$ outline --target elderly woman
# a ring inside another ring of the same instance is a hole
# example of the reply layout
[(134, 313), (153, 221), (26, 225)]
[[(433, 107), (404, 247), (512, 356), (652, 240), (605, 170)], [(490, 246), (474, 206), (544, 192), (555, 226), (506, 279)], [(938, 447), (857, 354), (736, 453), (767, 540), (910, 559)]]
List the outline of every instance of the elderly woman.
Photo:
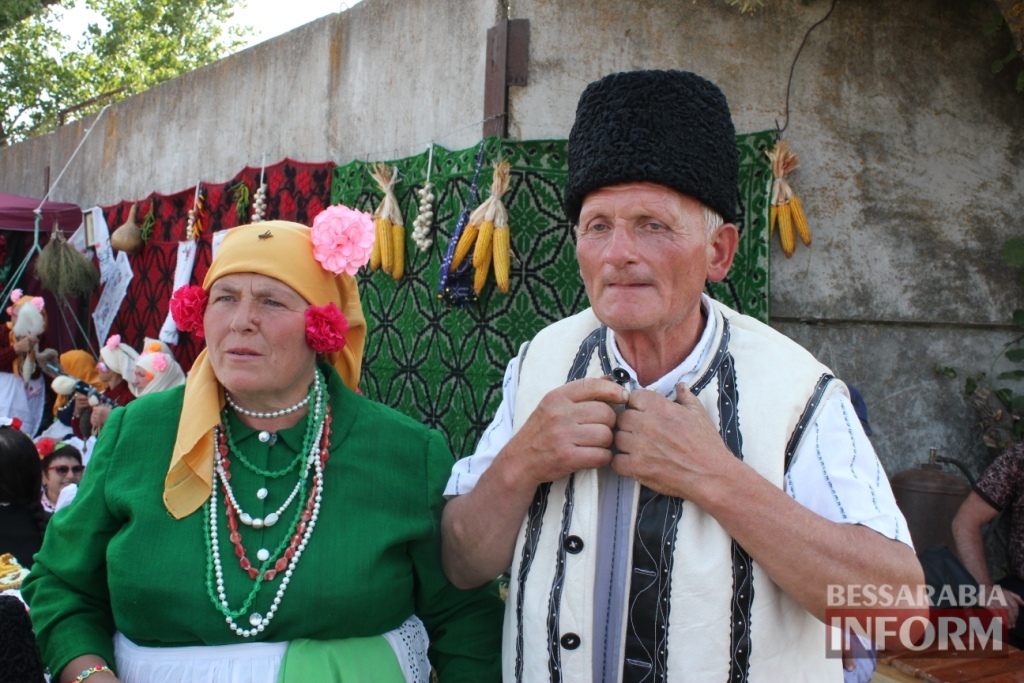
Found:
[[(184, 387), (144, 396), (112, 414), (98, 442), (75, 504), (55, 515), (25, 590), (44, 658), (60, 682), (117, 680), (136, 681), (427, 681), (432, 665), (442, 681), (499, 681), (501, 601), (491, 586), (471, 591), (456, 590), (444, 577), (439, 559), (442, 492), (453, 459), (441, 435), (357, 393), (366, 327), (353, 274), (368, 259), (373, 227), (368, 215), (334, 206), (316, 218), (313, 229), (277, 220), (231, 230), (199, 287), (178, 289), (171, 304), (178, 327), (207, 338)], [(429, 664), (423, 655), (429, 634)]]
[(139, 396), (166, 390), (185, 384), (186, 377), (180, 366), (172, 356), (161, 351), (150, 351), (140, 356), (138, 361), (135, 365), (133, 382), (134, 386), (134, 393)]

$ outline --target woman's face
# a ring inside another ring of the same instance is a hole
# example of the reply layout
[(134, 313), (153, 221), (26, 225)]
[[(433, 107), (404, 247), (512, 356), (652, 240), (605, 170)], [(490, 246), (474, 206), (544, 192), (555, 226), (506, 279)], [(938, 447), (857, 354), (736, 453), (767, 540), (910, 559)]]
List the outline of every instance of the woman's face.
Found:
[(151, 380), (146, 370), (142, 368), (136, 367), (134, 370), (134, 383), (136, 387), (140, 392), (147, 387)]
[(69, 484), (74, 483), (79, 483), (84, 469), (79, 461), (73, 457), (59, 456), (54, 458), (43, 474), (43, 483), (47, 492), (47, 497), (54, 501), (58, 498), (61, 490)]
[(117, 375), (112, 371), (103, 363), (98, 363), (97, 366), (98, 375), (100, 380), (109, 386), (111, 385)]
[(277, 279), (254, 273), (237, 273), (221, 277), (211, 287), (204, 322), (208, 353), (215, 375), (224, 387), (250, 409), (282, 407), (300, 400), (306, 393), (313, 377), (316, 355), (306, 342), (305, 329), (305, 313), (308, 303), (293, 289)]

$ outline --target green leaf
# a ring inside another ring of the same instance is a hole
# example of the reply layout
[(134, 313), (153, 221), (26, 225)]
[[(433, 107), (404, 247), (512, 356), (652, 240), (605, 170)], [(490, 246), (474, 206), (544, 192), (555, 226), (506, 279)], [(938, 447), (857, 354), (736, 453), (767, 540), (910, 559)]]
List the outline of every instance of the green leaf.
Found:
[(946, 377), (950, 379), (955, 379), (957, 376), (957, 372), (954, 368), (937, 364), (934, 369), (937, 375)]
[(994, 393), (1004, 406), (1008, 408), (1012, 407), (1012, 402), (1014, 395), (1012, 391), (1006, 388), (999, 388)]
[(1019, 410), (1024, 409), (1024, 396), (1016, 394), (1009, 394), (1009, 401), (1010, 407), (1014, 410)]
[(969, 377), (965, 382), (965, 391), (964, 389), (966, 395), (972, 395), (978, 387), (978, 383), (976, 379)]
[(1024, 370), (1014, 370), (1005, 372), (998, 375), (998, 379), (1003, 380), (1016, 380), (1024, 378)]
[(1012, 266), (1024, 265), (1024, 238), (1016, 237), (1007, 240), (1003, 243), (1000, 249), (1000, 254), (1004, 262)]
[(1018, 349), (1012, 349), (1007, 351), (1005, 355), (1008, 360), (1018, 363), (1024, 361), (1024, 349), (1016, 348)]

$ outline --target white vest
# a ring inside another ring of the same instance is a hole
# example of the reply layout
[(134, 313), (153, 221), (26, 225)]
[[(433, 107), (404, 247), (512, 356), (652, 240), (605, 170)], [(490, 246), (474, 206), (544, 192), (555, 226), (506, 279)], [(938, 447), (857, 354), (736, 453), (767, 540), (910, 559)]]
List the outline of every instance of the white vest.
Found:
[[(631, 576), (622, 608), (626, 627), (619, 645), (623, 683), (783, 681), (842, 681), (843, 674), (839, 659), (826, 659), (826, 627), (779, 588), (711, 516), (690, 502), (657, 494), (634, 481), (630, 544)], [(596, 470), (581, 470), (567, 479), (540, 486), (521, 528), (514, 555), (504, 624), (503, 675), (505, 683), (549, 681), (591, 683), (594, 645), (593, 605), (598, 519), (598, 478)], [(692, 387), (733, 453), (778, 487), (808, 425), (812, 424), (827, 394), (847, 389), (802, 347), (764, 324), (713, 301), (717, 325), (712, 345)], [(609, 372), (611, 355), (605, 331), (590, 309), (545, 328), (520, 351), (520, 372), (514, 411), (514, 431), (519, 429), (545, 394), (571, 378), (603, 376)]]

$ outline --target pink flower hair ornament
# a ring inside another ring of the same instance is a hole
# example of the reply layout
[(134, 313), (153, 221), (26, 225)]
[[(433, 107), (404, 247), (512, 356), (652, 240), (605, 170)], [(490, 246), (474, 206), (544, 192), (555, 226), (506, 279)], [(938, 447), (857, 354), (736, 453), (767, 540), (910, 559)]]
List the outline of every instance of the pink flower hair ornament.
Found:
[(18, 288), (11, 291), (11, 300), (16, 304), (23, 296), (23, 289)]
[(175, 324), (179, 330), (192, 333), (201, 338), (205, 337), (203, 325), (203, 319), (208, 301), (208, 294), (202, 287), (194, 285), (185, 285), (174, 292), (170, 301), (170, 311)]
[(352, 276), (369, 261), (375, 238), (375, 228), (370, 214), (354, 210), (342, 205), (336, 205), (324, 209), (314, 218), (311, 230), (311, 239), (314, 247), (313, 255), (323, 268), (337, 275), (344, 272)]
[(161, 352), (155, 352), (151, 362), (154, 369), (158, 372), (162, 373), (168, 368), (168, 362), (166, 356)]
[(333, 301), (325, 306), (309, 306), (305, 312), (306, 338), (308, 345), (318, 353), (330, 353), (337, 352), (344, 348), (346, 341), (344, 334), (349, 328), (348, 320)]
[(111, 349), (117, 349), (121, 342), (121, 336), (118, 334), (114, 334), (109, 337), (105, 344), (106, 348)]

